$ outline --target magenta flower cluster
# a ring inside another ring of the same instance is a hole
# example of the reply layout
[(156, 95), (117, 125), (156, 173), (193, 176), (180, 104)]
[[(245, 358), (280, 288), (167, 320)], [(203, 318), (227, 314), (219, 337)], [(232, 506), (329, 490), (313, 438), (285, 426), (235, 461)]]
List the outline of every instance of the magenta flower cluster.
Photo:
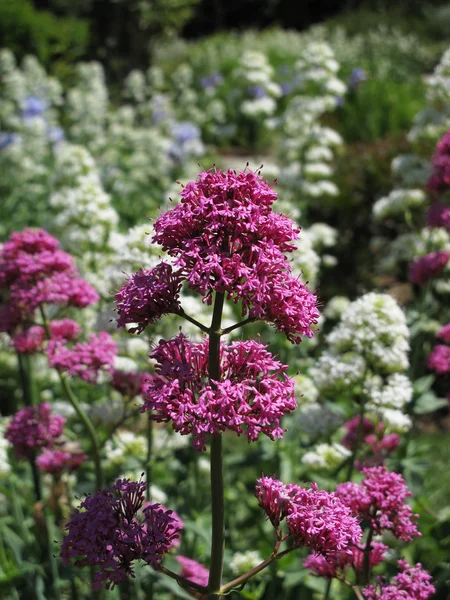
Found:
[(55, 450), (47, 450), (36, 458), (36, 464), (41, 472), (52, 474), (60, 477), (63, 471), (67, 471), (72, 472), (78, 469), (88, 457), (82, 453), (75, 453), (57, 449)]
[(85, 281), (80, 279), (72, 257), (59, 249), (59, 242), (48, 233), (40, 229), (26, 229), (21, 232), (13, 233), (0, 250), (0, 287), (8, 290), (8, 301), (3, 310), (7, 317), (6, 322), (2, 324), (1, 331), (13, 332), (19, 323), (27, 321), (41, 304), (54, 304), (81, 308), (98, 301), (98, 293)]
[[(345, 552), (328, 553), (326, 557), (320, 554), (312, 554), (305, 559), (304, 563), (304, 567), (311, 569), (313, 575), (330, 579), (336, 577), (337, 573), (351, 567), (357, 573), (363, 572), (364, 566), (364, 550), (357, 546), (354, 546)], [(380, 542), (372, 542), (369, 557), (369, 565), (371, 569), (381, 563), (384, 559), (388, 546)]]
[[(47, 337), (47, 335), (44, 327), (39, 325), (30, 327), (24, 331), (16, 334), (13, 338), (11, 342), (17, 352), (27, 354), (32, 354), (43, 351)], [(66, 318), (64, 319), (52, 321), (49, 325), (51, 339), (69, 341), (76, 339), (81, 334), (81, 327), (71, 319)]]
[(409, 565), (406, 560), (399, 560), (400, 573), (396, 575), (390, 583), (386, 583), (382, 578), (378, 578), (376, 585), (371, 585), (363, 589), (366, 600), (428, 600), (432, 594), (436, 591), (431, 582), (431, 577), (428, 572), (422, 569), (421, 563), (418, 563), (414, 566)]
[(426, 218), (428, 227), (444, 228), (448, 231), (450, 231), (450, 205), (444, 204), (436, 200), (431, 206), (427, 212)]
[(143, 393), (146, 383), (149, 383), (152, 379), (150, 375), (139, 372), (129, 372), (113, 369), (112, 374), (111, 383), (112, 387), (125, 397), (129, 399), (133, 398)]
[(90, 335), (88, 341), (75, 344), (72, 348), (65, 346), (61, 340), (50, 340), (48, 344), (47, 354), (50, 365), (60, 371), (66, 372), (70, 375), (78, 376), (87, 382), (93, 384), (97, 383), (100, 372), (109, 372), (113, 367), (114, 359), (118, 352), (117, 345), (110, 335), (104, 331), (99, 333)]
[[(377, 466), (383, 464), (387, 457), (396, 450), (400, 442), (399, 436), (395, 433), (385, 434), (383, 423), (379, 422), (376, 426), (370, 419), (364, 417), (363, 422), (362, 443), (358, 446), (359, 453), (363, 458), (355, 462), (355, 466), (359, 469), (370, 466)], [(341, 444), (351, 450), (353, 450), (358, 437), (360, 418), (358, 415), (353, 418), (344, 424), (346, 433)]]
[(409, 271), (409, 279), (412, 283), (423, 286), (440, 275), (446, 266), (450, 259), (450, 251), (439, 250), (418, 258), (411, 263)]
[(134, 577), (133, 562), (140, 559), (156, 569), (160, 567), (163, 556), (168, 553), (180, 536), (179, 520), (173, 511), (164, 509), (158, 504), (149, 504), (143, 509), (145, 497), (145, 482), (132, 482), (126, 479), (118, 479), (114, 485), (85, 498), (66, 526), (68, 533), (62, 544), (61, 555), (65, 563), (75, 560), (75, 565), (80, 567), (84, 566), (99, 567), (94, 576), (93, 587), (98, 591), (104, 583), (107, 590), (129, 576)]
[(360, 483), (348, 482), (337, 485), (336, 495), (348, 506), (359, 519), (370, 524), (376, 534), (380, 534), (383, 530), (389, 530), (397, 538), (404, 541), (411, 541), (414, 536), (420, 536), (415, 522), (420, 515), (413, 514), (411, 508), (404, 500), (411, 495), (401, 475), (397, 473), (388, 471), (384, 466), (361, 469), (366, 478)]
[(436, 336), (437, 338), (442, 340), (445, 344), (439, 344), (435, 346), (427, 358), (427, 367), (439, 375), (445, 375), (450, 374), (450, 323), (440, 329)]
[(433, 194), (447, 191), (450, 186), (450, 131), (447, 131), (437, 145), (436, 152), (433, 157), (432, 162), (432, 174), (428, 181), (427, 186), (429, 192)]
[(181, 566), (181, 570), (179, 574), (187, 580), (197, 584), (205, 587), (208, 585), (209, 573), (208, 569), (201, 564), (192, 559), (182, 555), (177, 555), (176, 559)]
[(234, 342), (228, 346), (222, 344), (220, 351), (221, 381), (209, 381), (208, 376), (208, 339), (196, 344), (191, 342), (182, 334), (168, 341), (161, 340), (151, 356), (156, 362), (155, 368), (157, 375), (145, 386), (143, 412), (149, 411), (150, 418), (158, 422), (172, 422), (174, 429), (184, 435), (193, 434), (193, 447), (204, 451), (207, 435), (230, 431), (247, 436), (249, 441), (256, 441), (261, 433), (272, 439), (281, 437), (284, 431), (279, 424), (282, 416), (296, 409), (293, 380), (285, 375), (287, 368), (274, 358), (264, 345), (253, 340)]
[(63, 427), (66, 420), (63, 416), (51, 414), (51, 407), (49, 403), (44, 403), (39, 405), (23, 409), (19, 411), (13, 416), (6, 429), (5, 437), (13, 446), (16, 456), (20, 459), (33, 459), (40, 450), (53, 448), (56, 439), (60, 437), (63, 431)]
[(357, 519), (352, 513), (351, 509), (344, 503), (338, 495), (318, 489), (318, 485), (312, 482), (309, 489), (292, 484), (284, 484), (280, 481), (272, 477), (262, 477), (258, 482), (256, 494), (259, 504), (266, 514), (275, 528), (279, 527), (282, 521), (286, 521), (287, 529), (294, 545), (308, 547), (316, 553), (326, 556), (340, 551), (351, 552), (351, 548), (359, 543), (362, 535), (362, 531)]
[(165, 262), (154, 269), (133, 275), (116, 296), (119, 327), (132, 322), (138, 325), (132, 330), (139, 332), (165, 314), (180, 312), (178, 295), (183, 281), (188, 283), (189, 288), (200, 293), (206, 303), (211, 303), (213, 292), (223, 293), (235, 303), (241, 303), (243, 316), (266, 321), (284, 333), (291, 342), (299, 343), (302, 336), (313, 337), (312, 325), (316, 324), (318, 318), (317, 299), (300, 280), (292, 275), (286, 254), (296, 249), (293, 243), (300, 231), (288, 217), (272, 212), (272, 205), (277, 195), (263, 180), (261, 176), (249, 170), (244, 172), (214, 170), (200, 173), (196, 182), (189, 182), (181, 192), (181, 202), (173, 209), (161, 215), (154, 224), (155, 234), (153, 238), (174, 260), (175, 271)]

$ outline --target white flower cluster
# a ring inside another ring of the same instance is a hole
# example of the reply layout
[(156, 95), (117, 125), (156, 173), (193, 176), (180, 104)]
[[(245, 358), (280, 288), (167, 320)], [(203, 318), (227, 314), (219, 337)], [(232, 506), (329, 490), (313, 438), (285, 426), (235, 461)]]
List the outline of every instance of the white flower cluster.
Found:
[(240, 109), (242, 114), (250, 118), (259, 119), (273, 115), (276, 109), (277, 105), (276, 99), (281, 96), (281, 89), (279, 85), (274, 82), (274, 71), (268, 61), (267, 57), (263, 53), (252, 51), (248, 51), (243, 54), (235, 71), (233, 77), (243, 92), (243, 100)]
[(305, 453), (302, 457), (302, 462), (309, 467), (316, 469), (335, 469), (347, 458), (351, 455), (350, 451), (339, 443), (334, 442), (330, 444), (325, 443), (315, 446), (314, 450)]
[(348, 297), (337, 295), (339, 296), (335, 296), (328, 301), (323, 312), (324, 316), (328, 319), (335, 320), (339, 320), (342, 316), (342, 315), (348, 308), (350, 304), (350, 301)]
[(4, 476), (9, 474), (11, 470), (11, 467), (8, 456), (8, 449), (10, 446), (9, 442), (5, 438), (5, 427), (4, 423), (0, 421), (0, 477)]
[(258, 551), (248, 551), (244, 552), (238, 552), (234, 554), (230, 561), (229, 566), (232, 573), (237, 576), (241, 575), (249, 571), (261, 563), (263, 559)]
[(404, 155), (400, 155), (394, 158), (391, 164), (392, 173), (397, 181), (402, 185), (413, 188), (417, 186), (421, 187), (425, 185), (431, 173), (430, 161), (415, 154), (406, 154)]
[(107, 461), (115, 466), (121, 465), (129, 458), (134, 457), (140, 459), (146, 456), (147, 448), (147, 441), (145, 437), (134, 432), (126, 430), (118, 430), (115, 434), (113, 439), (107, 441), (104, 448)]
[(405, 219), (405, 215), (410, 215), (418, 209), (424, 209), (427, 202), (427, 197), (423, 190), (417, 189), (394, 189), (388, 195), (377, 200), (373, 206), (373, 216), (376, 221), (382, 221), (388, 218), (400, 218), (403, 222)]
[(296, 429), (306, 433), (313, 438), (329, 435), (337, 429), (342, 423), (343, 419), (338, 413), (331, 409), (329, 405), (321, 403), (317, 402), (307, 402), (299, 407), (294, 414), (292, 427), (288, 429), (288, 434), (292, 430), (295, 436)]

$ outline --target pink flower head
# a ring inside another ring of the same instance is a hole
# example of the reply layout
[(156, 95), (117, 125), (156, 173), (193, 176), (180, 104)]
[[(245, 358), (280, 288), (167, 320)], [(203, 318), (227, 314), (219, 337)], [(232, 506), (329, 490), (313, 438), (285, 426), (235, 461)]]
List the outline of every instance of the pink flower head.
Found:
[(101, 332), (89, 336), (89, 341), (75, 344), (72, 348), (65, 346), (62, 341), (56, 340), (50, 340), (48, 344), (47, 353), (50, 366), (55, 368), (60, 371), (66, 371), (72, 376), (79, 376), (85, 381), (92, 384), (96, 384), (101, 371), (109, 371), (113, 368), (114, 359), (117, 353), (117, 345), (109, 334), (105, 332)]
[(189, 182), (181, 192), (181, 202), (173, 209), (163, 214), (156, 220), (153, 241), (160, 244), (172, 257), (191, 288), (199, 292), (207, 303), (211, 303), (213, 291), (223, 293), (235, 303), (242, 302), (243, 314), (272, 323), (292, 341), (298, 343), (303, 335), (313, 337), (311, 326), (318, 320), (317, 298), (309, 292), (305, 285), (291, 275), (290, 266), (285, 254), (293, 251), (296, 247), (292, 242), (297, 238), (299, 231), (294, 222), (284, 216), (273, 212), (272, 206), (277, 194), (265, 183), (260, 175), (249, 170), (242, 172), (216, 170), (200, 173), (196, 182)]
[(71, 472), (79, 468), (84, 461), (88, 459), (87, 455), (80, 453), (73, 453), (60, 450), (47, 450), (36, 458), (36, 464), (41, 472), (53, 474), (61, 477), (62, 471), (67, 471)]
[(427, 184), (428, 191), (431, 193), (437, 193), (442, 192), (448, 189), (450, 185), (450, 131), (447, 131), (437, 145), (436, 152), (432, 160), (432, 164), (433, 172)]
[(23, 409), (17, 412), (13, 417), (6, 428), (5, 437), (13, 446), (16, 456), (21, 459), (33, 458), (38, 450), (52, 448), (55, 440), (62, 434), (64, 424), (67, 420), (60, 415), (51, 415), (51, 407), (49, 403), (44, 403), (39, 405)]
[(208, 339), (198, 343), (191, 343), (182, 333), (168, 341), (161, 340), (151, 357), (156, 360), (156, 377), (145, 386), (144, 395), (145, 401), (141, 412), (150, 411), (150, 418), (158, 422), (172, 422), (174, 429), (184, 435), (193, 434), (193, 446), (203, 451), (208, 436), (229, 430), (241, 435), (246, 435), (249, 441), (256, 441), (261, 433), (272, 439), (281, 437), (284, 431), (279, 424), (282, 416), (296, 409), (293, 381), (284, 374), (287, 368), (274, 358), (263, 345), (255, 341), (234, 342), (228, 346), (223, 344), (220, 351), (221, 380), (212, 382), (208, 378)]
[[(369, 466), (377, 466), (383, 464), (388, 455), (396, 450), (400, 442), (399, 436), (395, 433), (384, 435), (384, 427), (382, 422), (378, 423), (376, 427), (373, 422), (364, 417), (362, 439), (359, 448), (359, 454), (362, 458), (354, 464), (359, 469)], [(358, 436), (360, 417), (356, 416), (344, 425), (347, 430), (346, 434), (341, 443), (349, 449), (353, 449)]]
[(357, 520), (352, 514), (350, 509), (336, 494), (317, 489), (318, 485), (312, 482), (309, 489), (291, 484), (286, 485), (271, 477), (263, 477), (258, 482), (256, 496), (260, 504), (273, 524), (277, 529), (282, 520), (286, 519), (288, 531), (295, 546), (302, 546), (310, 548), (315, 552), (326, 556), (338, 551), (347, 551), (354, 545), (358, 544), (362, 536), (362, 532)]
[(439, 201), (435, 201), (429, 209), (427, 213), (427, 225), (430, 227), (435, 227), (444, 228), (450, 231), (450, 205), (443, 204)]
[(180, 555), (176, 555), (176, 560), (180, 563), (181, 567), (180, 575), (190, 581), (197, 584), (205, 587), (208, 585), (209, 573), (208, 569), (201, 564), (187, 557)]
[(427, 361), (427, 367), (435, 372), (440, 375), (445, 375), (450, 373), (450, 346), (444, 345), (436, 345), (428, 356)]
[(436, 591), (431, 582), (432, 579), (428, 572), (422, 569), (421, 563), (418, 563), (414, 566), (409, 565), (405, 560), (399, 560), (400, 573), (393, 578), (391, 583), (386, 583), (383, 578), (378, 578), (376, 585), (371, 585), (363, 589), (366, 600), (428, 600), (432, 594)]
[(133, 398), (143, 392), (145, 383), (150, 382), (151, 377), (147, 374), (136, 372), (126, 372), (114, 369), (112, 370), (112, 386), (121, 394), (129, 398)]
[[(341, 551), (324, 556), (319, 554), (310, 554), (304, 562), (304, 567), (311, 569), (313, 575), (330, 579), (335, 577), (338, 571), (342, 571), (351, 566), (357, 572), (362, 572), (364, 567), (364, 551), (355, 546), (345, 552)], [(385, 554), (389, 547), (384, 544), (379, 542), (372, 542), (371, 546), (369, 562), (371, 568), (381, 563), (384, 559)]]
[(160, 567), (162, 558), (170, 549), (179, 534), (178, 526), (173, 519), (171, 510), (165, 510), (158, 504), (148, 505), (142, 512), (144, 516), (142, 521), (137, 516), (145, 501), (145, 482), (132, 482), (126, 479), (118, 479), (114, 485), (107, 489), (101, 490), (93, 496), (88, 496), (82, 503), (66, 526), (68, 533), (61, 546), (61, 557), (66, 564), (73, 558), (76, 566), (100, 566), (95, 575), (93, 586), (95, 590), (100, 589), (105, 581), (107, 590), (129, 576), (134, 577), (133, 561), (141, 559), (156, 569)]
[[(11, 343), (18, 353), (31, 354), (43, 351), (45, 342), (47, 338), (46, 332), (44, 326), (33, 326), (20, 333), (16, 334), (13, 338)], [(65, 319), (52, 321), (50, 324), (50, 334), (52, 339), (69, 341), (78, 337), (81, 331), (81, 327), (75, 322), (67, 318)]]
[(450, 252), (448, 251), (440, 250), (418, 258), (411, 263), (409, 273), (409, 278), (412, 283), (422, 286), (439, 276), (447, 264), (450, 258)]
[(442, 340), (445, 344), (449, 344), (450, 346), (450, 323), (448, 323), (440, 329), (436, 336), (437, 338)]
[(411, 541), (413, 536), (420, 536), (415, 522), (420, 515), (413, 514), (410, 506), (404, 502), (406, 497), (411, 496), (401, 475), (387, 470), (384, 466), (361, 469), (365, 476), (361, 484), (348, 482), (338, 485), (336, 493), (351, 509), (359, 518), (370, 523), (376, 534), (380, 534), (383, 530), (390, 530), (395, 537), (404, 541)]
[[(343, 425), (347, 431), (347, 432), (341, 443), (347, 448), (352, 450), (357, 440), (358, 436), (359, 427), (360, 421), (360, 417), (361, 416), (357, 415)], [(375, 429), (375, 425), (371, 420), (364, 416), (363, 423), (362, 433), (363, 435), (363, 439), (368, 435), (373, 433)]]
[(141, 271), (132, 275), (122, 288), (115, 296), (119, 318), (117, 319), (118, 327), (125, 327), (126, 324), (137, 323), (137, 327), (129, 329), (131, 333), (141, 333), (147, 325), (156, 323), (164, 314), (178, 313), (180, 309), (179, 296), (182, 281), (179, 272), (174, 272), (172, 268), (168, 263), (162, 262), (153, 269)]
[(46, 333), (44, 327), (40, 326), (33, 326), (16, 335), (12, 338), (11, 343), (18, 353), (25, 354), (34, 354), (38, 352), (42, 352), (45, 340), (46, 340)]

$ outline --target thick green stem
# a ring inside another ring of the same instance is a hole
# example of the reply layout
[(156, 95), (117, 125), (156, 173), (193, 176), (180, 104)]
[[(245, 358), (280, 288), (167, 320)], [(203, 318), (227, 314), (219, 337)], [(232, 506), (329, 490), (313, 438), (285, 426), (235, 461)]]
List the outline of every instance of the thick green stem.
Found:
[(329, 600), (331, 596), (330, 597), (331, 592), (332, 582), (333, 581), (332, 579), (328, 579), (325, 593), (324, 600)]
[[(220, 589), (222, 576), (224, 549), (225, 528), (224, 523), (224, 493), (222, 447), (222, 435), (213, 435), (211, 441), (211, 467), (210, 471), (211, 491), (212, 523), (212, 538), (209, 579), (207, 600), (219, 597), (217, 593)], [(224, 299), (224, 294), (216, 294), (212, 320), (209, 337), (208, 373), (211, 386), (214, 388), (216, 382), (220, 380), (220, 350), (221, 322)]]
[(152, 456), (153, 434), (153, 423), (149, 417), (147, 425), (147, 451), (145, 468), (146, 476), (146, 500), (149, 501), (150, 499), (150, 494), (152, 475)]
[(26, 355), (21, 353), (17, 352), (18, 364), (19, 368), (20, 384), (21, 385), (24, 404), (27, 406), (33, 406), (33, 388), (30, 379), (31, 375), (30, 370), (30, 363), (26, 359)]
[(367, 585), (370, 581), (370, 565), (371, 545), (374, 533), (373, 527), (370, 527), (366, 544), (364, 551), (363, 562), (362, 584)]
[(42, 499), (42, 491), (40, 473), (38, 468), (36, 465), (34, 458), (30, 458), (29, 462), (31, 468), (34, 488), (36, 500), (39, 503)]
[[(68, 380), (62, 372), (58, 371), (60, 382), (66, 396), (82, 422), (85, 428), (91, 443), (92, 459), (93, 457), (95, 471), (96, 489), (101, 489), (103, 486), (103, 475), (101, 467), (100, 453), (99, 451), (100, 445), (94, 426), (92, 422), (82, 408), (79, 403), (71, 388)], [(44, 308), (41, 305), (40, 309), (41, 315), (48, 340), (51, 336), (50, 331)]]

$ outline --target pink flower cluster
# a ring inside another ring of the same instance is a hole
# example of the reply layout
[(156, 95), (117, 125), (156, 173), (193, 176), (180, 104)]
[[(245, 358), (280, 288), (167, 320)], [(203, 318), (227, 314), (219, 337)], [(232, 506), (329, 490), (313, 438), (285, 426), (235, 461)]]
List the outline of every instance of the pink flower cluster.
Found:
[[(66, 564), (75, 558), (75, 566), (98, 566), (94, 579), (93, 586), (95, 590), (99, 590), (105, 581), (107, 589), (112, 588), (119, 582), (126, 579), (130, 576), (134, 577), (133, 561), (141, 559), (156, 569), (160, 567), (163, 556), (168, 553), (180, 535), (181, 528), (173, 511), (164, 509), (158, 504), (149, 504), (143, 509), (145, 494), (145, 482), (132, 482), (126, 479), (118, 479), (114, 485), (86, 498), (80, 505), (66, 526), (68, 533), (61, 546), (61, 557)], [(139, 512), (143, 512), (143, 519), (138, 518)]]
[[(43, 351), (46, 338), (46, 332), (44, 326), (32, 326), (22, 332), (16, 334), (13, 338), (11, 343), (18, 353), (32, 354)], [(65, 318), (66, 319), (52, 321), (49, 326), (51, 339), (70, 341), (77, 338), (81, 332), (81, 327), (71, 319)]]
[(438, 338), (444, 341), (445, 345), (436, 345), (428, 356), (427, 361), (427, 367), (433, 371), (440, 375), (446, 375), (450, 373), (450, 323), (440, 329), (436, 336)]
[(432, 162), (433, 173), (429, 179), (427, 185), (428, 191), (433, 194), (446, 191), (450, 186), (450, 131), (447, 131), (437, 145), (436, 153), (433, 157)]
[(428, 210), (427, 215), (427, 225), (430, 227), (435, 227), (444, 228), (450, 231), (450, 206), (442, 203), (438, 201), (435, 201)]
[(179, 296), (182, 280), (179, 273), (173, 271), (169, 264), (162, 262), (153, 269), (141, 271), (132, 275), (128, 281), (115, 296), (119, 317), (117, 321), (118, 327), (123, 327), (127, 324), (137, 323), (137, 327), (129, 329), (130, 333), (140, 333), (150, 324), (156, 323), (164, 314), (178, 313), (180, 309)]
[(53, 448), (55, 440), (61, 436), (66, 419), (60, 415), (51, 415), (51, 407), (49, 403), (44, 403), (39, 405), (23, 409), (17, 412), (13, 417), (6, 428), (5, 437), (13, 446), (16, 456), (21, 459), (34, 458), (39, 450)]
[(277, 530), (282, 521), (286, 520), (288, 531), (295, 546), (303, 546), (311, 549), (316, 553), (326, 556), (341, 551), (350, 553), (350, 549), (361, 541), (362, 532), (356, 517), (352, 515), (351, 509), (344, 503), (338, 495), (318, 489), (317, 484), (311, 482), (311, 487), (307, 489), (293, 484), (285, 484), (271, 477), (262, 477), (258, 482), (256, 496), (260, 505), (272, 523)]
[(13, 233), (0, 250), (0, 288), (8, 289), (8, 303), (3, 309), (7, 316), (7, 324), (2, 324), (2, 331), (12, 332), (19, 323), (29, 318), (40, 304), (55, 304), (82, 308), (97, 301), (99, 296), (86, 281), (80, 279), (72, 257), (59, 249), (59, 242), (48, 233), (40, 229), (26, 229), (21, 232)]
[(391, 583), (384, 582), (382, 578), (379, 578), (376, 585), (371, 585), (363, 589), (366, 600), (427, 600), (436, 591), (431, 582), (431, 577), (428, 572), (422, 569), (421, 563), (418, 563), (414, 566), (409, 565), (405, 560), (399, 560), (400, 573), (394, 577)]
[(62, 450), (47, 450), (37, 457), (36, 464), (42, 473), (49, 473), (60, 477), (63, 471), (67, 471), (71, 472), (79, 468), (84, 461), (88, 458), (86, 454), (69, 452)]
[(409, 280), (413, 283), (422, 286), (439, 276), (446, 266), (450, 259), (450, 251), (441, 250), (420, 257), (416, 259), (411, 263), (409, 271)]
[(109, 334), (105, 332), (99, 332), (101, 333), (89, 335), (89, 342), (79, 343), (70, 348), (64, 345), (63, 341), (51, 339), (48, 344), (47, 353), (50, 366), (55, 368), (60, 371), (67, 372), (71, 375), (79, 376), (87, 382), (93, 384), (97, 383), (100, 372), (105, 371), (110, 371), (113, 367), (114, 359), (118, 351), (116, 344)]
[(316, 296), (309, 292), (305, 284), (291, 274), (290, 265), (285, 255), (296, 248), (292, 241), (297, 238), (299, 230), (290, 219), (271, 210), (277, 194), (253, 171), (238, 172), (214, 170), (199, 174), (197, 181), (188, 183), (181, 193), (181, 203), (158, 218), (154, 226), (156, 232), (152, 240), (160, 245), (175, 259), (176, 273), (164, 263), (155, 269), (135, 274), (116, 296), (119, 316), (118, 326), (136, 322), (138, 332), (164, 314), (179, 311), (178, 295), (182, 281), (187, 281), (190, 288), (199, 292), (207, 303), (211, 303), (213, 291), (223, 293), (233, 302), (242, 304), (243, 315), (271, 323), (292, 342), (299, 343), (302, 336), (313, 337), (312, 325), (316, 324), (319, 316)]
[(178, 336), (168, 341), (161, 340), (155, 351), (149, 356), (156, 361), (156, 376), (145, 386), (143, 412), (150, 411), (150, 418), (158, 422), (172, 422), (174, 429), (184, 435), (192, 434), (194, 448), (205, 450), (205, 442), (209, 434), (217, 434), (228, 430), (248, 437), (248, 441), (256, 441), (261, 433), (272, 439), (281, 437), (284, 431), (279, 424), (282, 416), (296, 409), (293, 381), (285, 375), (287, 368), (274, 358), (264, 345), (252, 340), (234, 342), (228, 346), (222, 344), (220, 351), (221, 381), (208, 381), (208, 339), (198, 343), (191, 343), (182, 333)]
[[(356, 573), (362, 572), (364, 568), (364, 550), (355, 546), (344, 552), (329, 553), (326, 557), (319, 554), (312, 554), (305, 559), (304, 563), (304, 567), (309, 568), (315, 576), (330, 579), (336, 577), (337, 572), (352, 567)], [(384, 544), (379, 542), (372, 542), (370, 551), (369, 560), (370, 569), (380, 564), (384, 559), (385, 554), (389, 547)]]
[(401, 475), (387, 470), (384, 466), (361, 469), (365, 477), (361, 484), (350, 482), (339, 484), (336, 491), (337, 496), (349, 507), (358, 518), (369, 523), (377, 535), (386, 530), (390, 530), (394, 536), (403, 541), (411, 541), (413, 536), (421, 536), (414, 521), (418, 519), (419, 515), (413, 514), (410, 506), (404, 500), (411, 495), (407, 488)]
[(180, 563), (181, 567), (180, 575), (190, 581), (197, 584), (205, 587), (208, 585), (209, 573), (208, 569), (201, 564), (189, 558), (182, 555), (176, 555), (176, 560)]
[[(374, 466), (383, 464), (389, 454), (396, 450), (400, 442), (399, 436), (395, 433), (388, 434), (384, 435), (384, 427), (381, 422), (376, 426), (369, 418), (364, 418), (363, 422), (362, 443), (359, 447), (359, 453), (364, 456), (363, 460), (356, 461), (355, 466), (359, 469), (369, 466)], [(343, 445), (352, 450), (357, 440), (360, 420), (360, 416), (356, 416), (344, 424), (347, 432), (342, 441)]]
[(117, 390), (122, 395), (130, 399), (143, 393), (145, 384), (151, 381), (151, 376), (140, 372), (126, 372), (114, 369), (113, 368), (111, 384), (113, 388)]

